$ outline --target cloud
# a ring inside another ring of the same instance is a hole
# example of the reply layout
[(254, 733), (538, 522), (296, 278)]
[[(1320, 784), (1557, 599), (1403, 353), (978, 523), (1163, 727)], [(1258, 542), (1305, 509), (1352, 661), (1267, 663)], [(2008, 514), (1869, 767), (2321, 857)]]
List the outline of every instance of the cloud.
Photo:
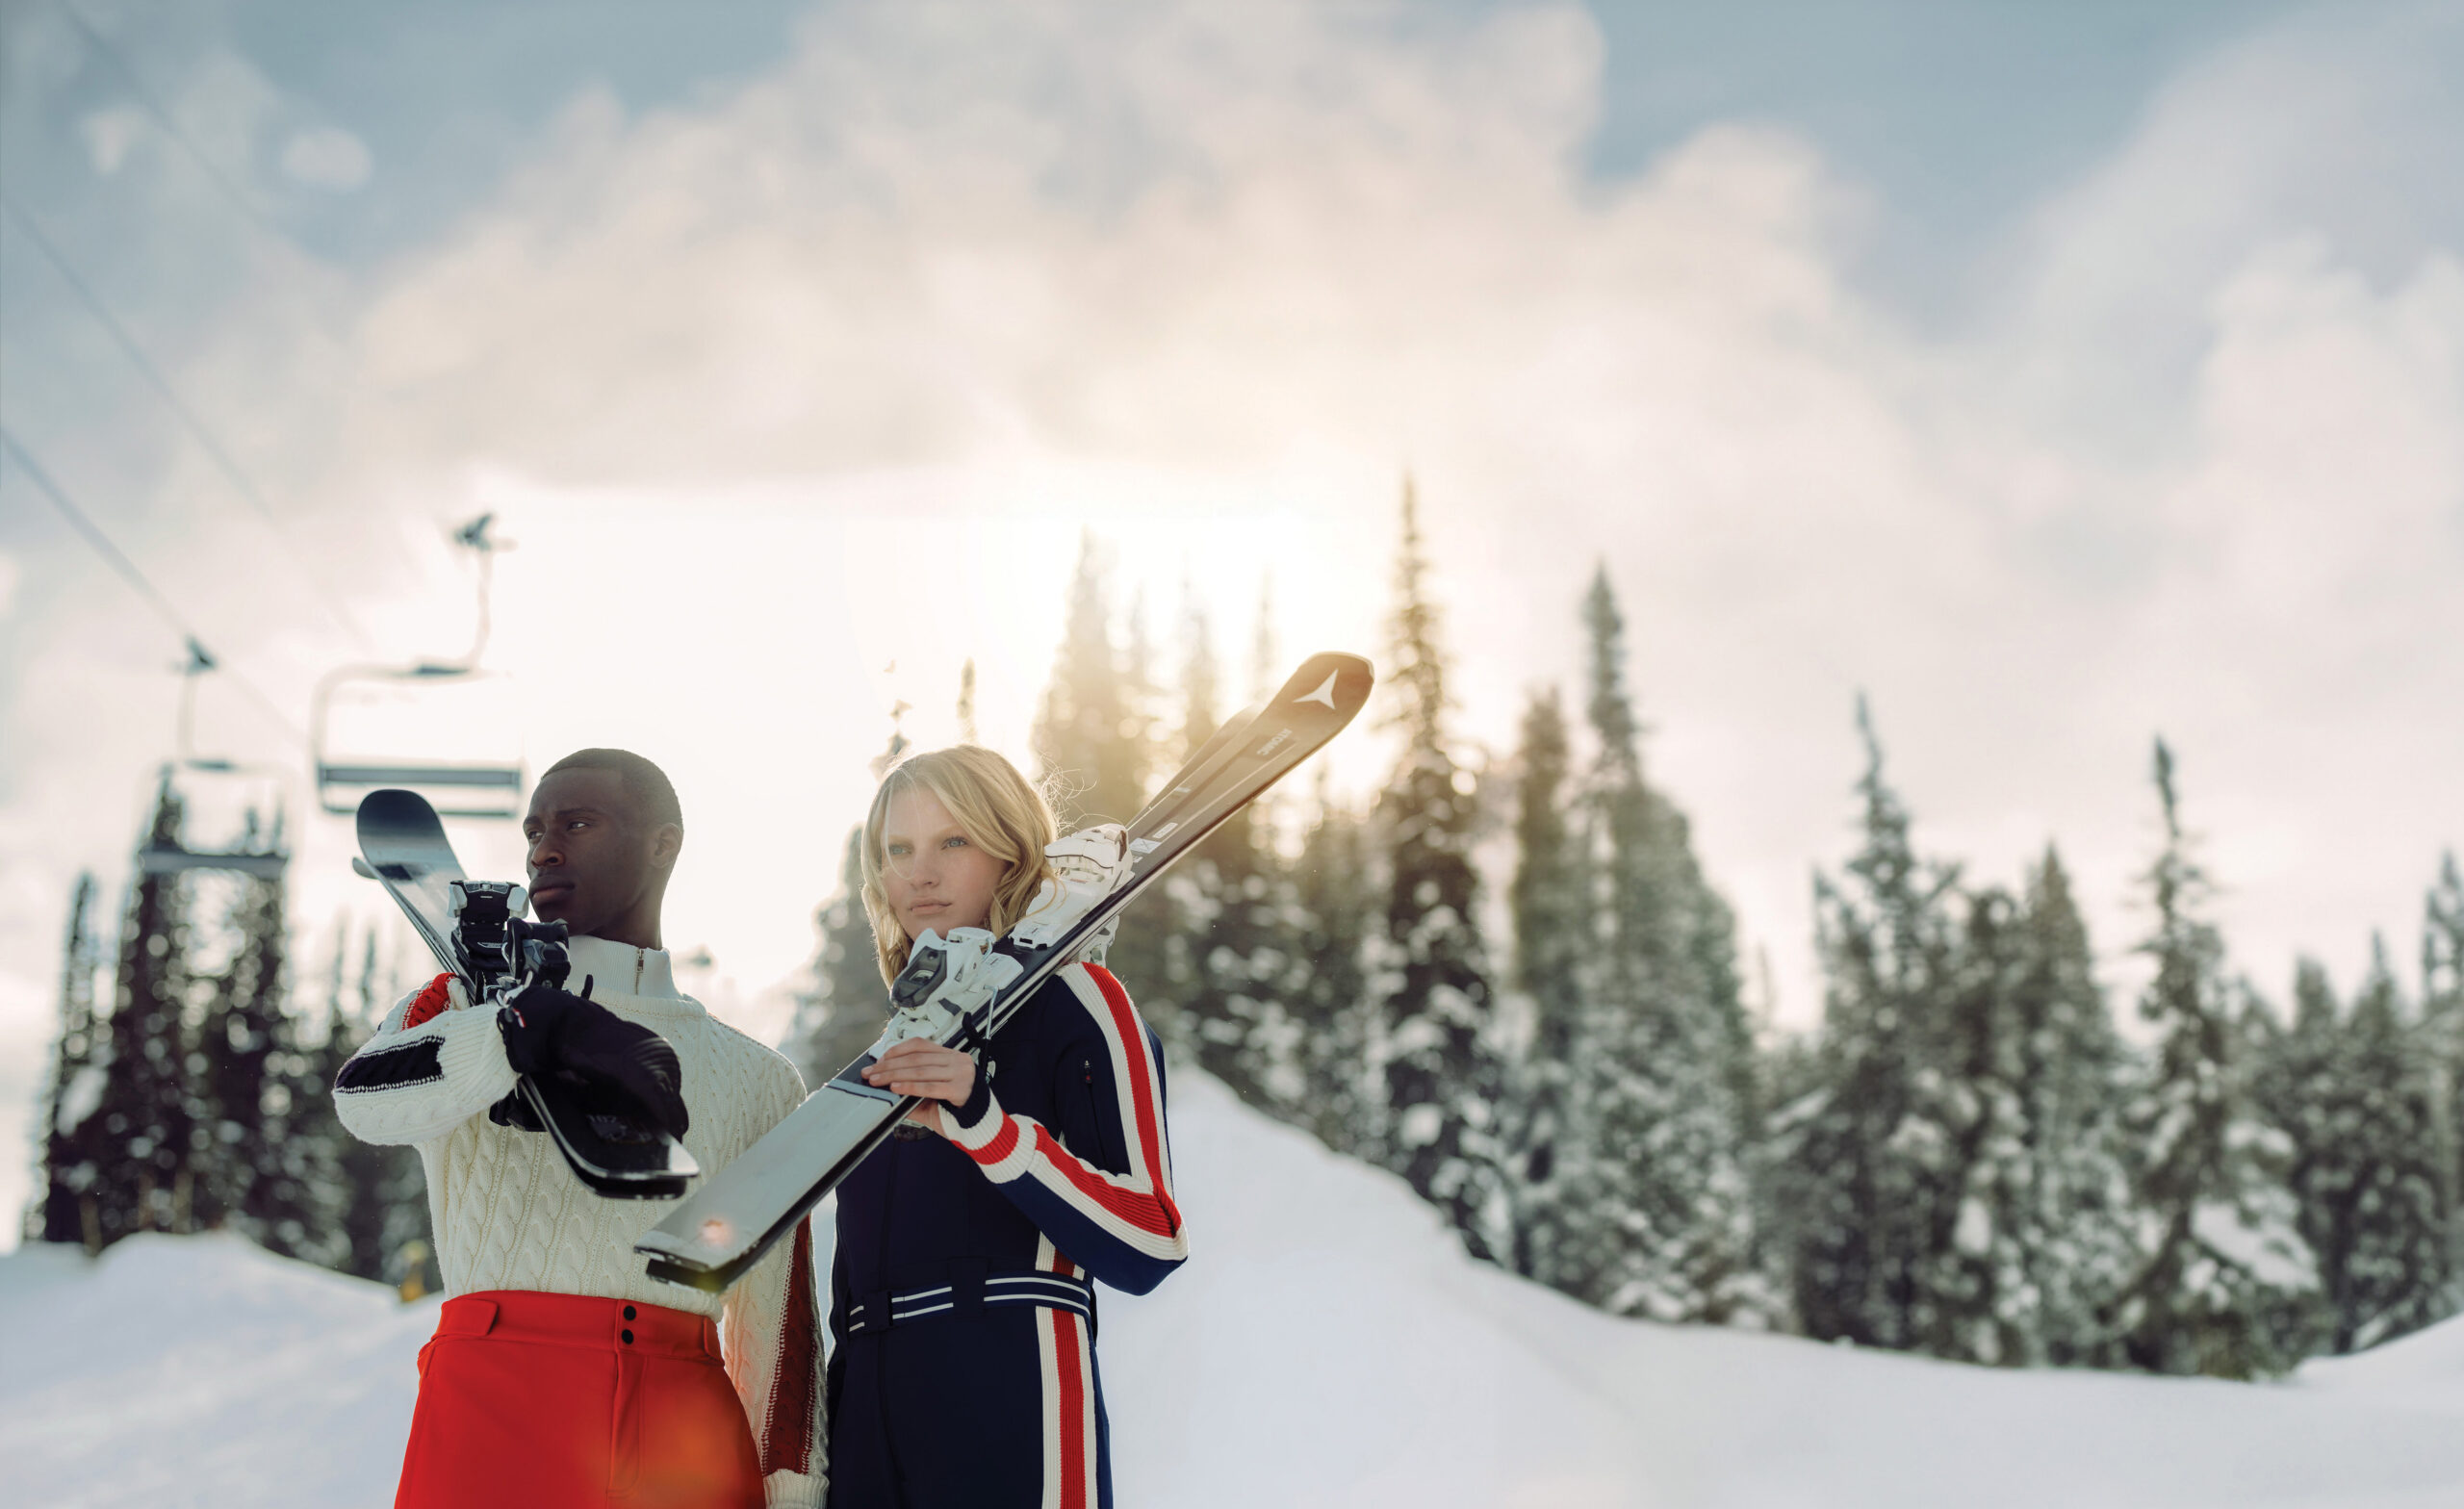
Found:
[(326, 126), (296, 131), (284, 143), (280, 160), (283, 172), (295, 181), (313, 188), (341, 192), (364, 187), (373, 168), (372, 157), (365, 141), (350, 132), (338, 127)]

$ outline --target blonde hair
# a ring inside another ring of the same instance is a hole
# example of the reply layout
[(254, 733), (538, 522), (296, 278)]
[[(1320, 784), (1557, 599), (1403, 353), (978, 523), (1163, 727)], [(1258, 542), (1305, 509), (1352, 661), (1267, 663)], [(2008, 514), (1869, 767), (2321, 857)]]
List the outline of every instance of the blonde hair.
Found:
[(893, 981), (908, 961), (911, 942), (888, 902), (884, 878), (886, 863), (885, 827), (889, 804), (902, 790), (922, 789), (939, 799), (971, 842), (1006, 866), (994, 889), (988, 928), (996, 934), (1005, 934), (1025, 912), (1051, 870), (1043, 850), (1057, 838), (1057, 821), (1044, 796), (1004, 755), (980, 746), (964, 744), (907, 756), (885, 775), (865, 821), (861, 840), (862, 902), (873, 932), (884, 981)]

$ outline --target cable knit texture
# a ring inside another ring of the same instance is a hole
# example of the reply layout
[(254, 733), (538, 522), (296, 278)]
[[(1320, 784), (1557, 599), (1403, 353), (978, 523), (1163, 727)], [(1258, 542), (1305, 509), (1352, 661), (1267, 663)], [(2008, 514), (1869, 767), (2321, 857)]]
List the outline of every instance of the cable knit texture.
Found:
[[(789, 1294), (793, 1260), (808, 1244), (784, 1243), (721, 1297), (651, 1280), (631, 1243), (665, 1215), (675, 1202), (602, 1199), (568, 1169), (549, 1137), (492, 1124), (484, 1113), (515, 1084), (492, 1012), (471, 1007), (456, 984), (447, 1008), (411, 1026), (420, 992), (399, 1002), (352, 1062), (382, 1055), (391, 1071), (359, 1076), (368, 1087), (341, 1088), (335, 1098), (344, 1126), (365, 1141), (416, 1144), (425, 1171), (432, 1226), (448, 1296), (493, 1290), (526, 1290), (632, 1300), (717, 1317), (726, 1364), (760, 1452), (770, 1509), (818, 1509), (825, 1492), (818, 1338), (789, 1336), (795, 1326), (815, 1327), (808, 1274), (799, 1296)], [(692, 1127), (683, 1143), (706, 1173), (727, 1164), (802, 1102), (805, 1087), (789, 1060), (713, 1019), (700, 1004), (676, 992), (666, 953), (579, 937), (572, 942), (572, 988), (592, 978), (591, 1000), (661, 1035), (678, 1054)], [(781, 1378), (783, 1358), (812, 1371), (810, 1379)], [(433, 1071), (419, 1044), (436, 1038)], [(790, 1399), (809, 1406), (782, 1412)]]

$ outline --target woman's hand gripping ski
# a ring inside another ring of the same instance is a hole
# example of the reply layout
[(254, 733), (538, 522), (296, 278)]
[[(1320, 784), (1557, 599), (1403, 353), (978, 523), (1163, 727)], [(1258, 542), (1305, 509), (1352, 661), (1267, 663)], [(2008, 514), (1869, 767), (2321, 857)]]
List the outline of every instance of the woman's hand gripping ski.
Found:
[(925, 1102), (909, 1111), (907, 1119), (940, 1131), (938, 1108), (931, 1102), (942, 1100), (954, 1106), (963, 1105), (971, 1095), (978, 1067), (972, 1056), (922, 1038), (911, 1038), (894, 1045), (862, 1071), (866, 1082), (899, 1096), (922, 1096)]

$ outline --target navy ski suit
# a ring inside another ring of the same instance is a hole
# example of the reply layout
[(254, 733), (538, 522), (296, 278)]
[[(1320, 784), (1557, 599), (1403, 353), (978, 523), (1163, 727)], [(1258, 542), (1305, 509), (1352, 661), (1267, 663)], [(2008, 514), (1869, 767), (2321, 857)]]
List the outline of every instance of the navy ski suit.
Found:
[(1094, 1279), (1131, 1292), (1148, 1292), (1187, 1257), (1186, 1236), (1172, 1193), (1161, 1050), (1118, 983), (1101, 967), (1075, 963), (1058, 972), (987, 1045), (969, 1102), (943, 1109), (947, 1138), (906, 1124), (839, 1186), (829, 1323), (834, 1344), (827, 1374), (833, 1509), (1110, 1509), (1108, 1429), (1094, 1359)]

